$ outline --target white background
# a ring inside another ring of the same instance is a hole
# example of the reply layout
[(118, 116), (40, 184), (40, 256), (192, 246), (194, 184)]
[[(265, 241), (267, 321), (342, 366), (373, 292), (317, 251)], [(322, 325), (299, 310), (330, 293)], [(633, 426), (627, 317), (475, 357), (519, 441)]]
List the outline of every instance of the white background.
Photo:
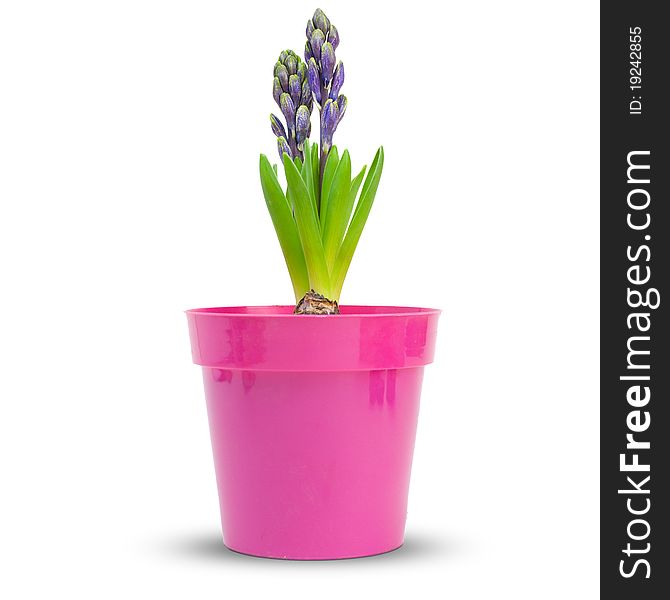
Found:
[(343, 303), (431, 305), (443, 309), (436, 363), (426, 369), (405, 547), (389, 555), (352, 561), (305, 563), (260, 560), (231, 553), (221, 546), (217, 500), (199, 369), (191, 364), (184, 309), (199, 306), (292, 302), (291, 287), (259, 187), (258, 152), (276, 155), (269, 123), (272, 67), (281, 48), (302, 49), (305, 23), (315, 7), (313, 2), (117, 2), (3, 2), (0, 11), (0, 153), (1, 383), (0, 426), (0, 596), (7, 598), (404, 598), (595, 598), (598, 590), (598, 7), (596, 2), (336, 2), (322, 6), (340, 30), (349, 107), (335, 140), (352, 151), (354, 165), (368, 164), (379, 144), (385, 145), (386, 161), (380, 191), (344, 288)]

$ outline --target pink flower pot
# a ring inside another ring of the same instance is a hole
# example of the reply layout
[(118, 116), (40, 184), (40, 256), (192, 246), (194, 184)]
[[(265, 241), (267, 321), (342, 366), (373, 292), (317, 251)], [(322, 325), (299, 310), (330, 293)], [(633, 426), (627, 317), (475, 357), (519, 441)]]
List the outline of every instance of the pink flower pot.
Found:
[(194, 363), (202, 366), (220, 504), (224, 543), (235, 551), (263, 557), (298, 559), (336, 559), (372, 555), (396, 549), (403, 544), (409, 482), (424, 365), (432, 362), (439, 310), (417, 308), (362, 306), (341, 306), (341, 316), (292, 316), (293, 306), (212, 308), (187, 311)]

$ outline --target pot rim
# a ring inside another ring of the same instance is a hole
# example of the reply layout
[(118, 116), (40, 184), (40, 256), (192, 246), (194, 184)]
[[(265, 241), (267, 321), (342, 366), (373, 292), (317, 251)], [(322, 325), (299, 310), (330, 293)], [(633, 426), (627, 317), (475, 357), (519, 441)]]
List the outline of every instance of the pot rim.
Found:
[(210, 307), (190, 309), (183, 311), (188, 315), (204, 315), (216, 317), (273, 318), (286, 319), (294, 318), (321, 319), (325, 317), (348, 318), (379, 318), (440, 315), (442, 311), (440, 309), (419, 307), (376, 305), (340, 305), (341, 314), (337, 315), (296, 315), (292, 313), (296, 305), (251, 305), (241, 306)]
[(190, 334), (193, 359), (196, 364), (206, 367), (230, 370), (302, 371), (346, 371), (392, 369), (424, 366), (433, 360), (439, 310), (412, 307), (343, 305), (341, 315), (293, 315), (294, 305), (273, 306), (241, 306), (194, 309), (186, 312)]

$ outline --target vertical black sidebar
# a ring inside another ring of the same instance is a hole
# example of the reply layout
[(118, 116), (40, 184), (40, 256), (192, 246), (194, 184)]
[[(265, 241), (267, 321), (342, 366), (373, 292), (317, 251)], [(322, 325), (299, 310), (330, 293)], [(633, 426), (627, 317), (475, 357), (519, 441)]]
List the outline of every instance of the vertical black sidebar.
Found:
[(670, 390), (668, 384), (670, 369), (668, 311), (670, 304), (670, 222), (667, 215), (670, 198), (670, 134), (667, 117), (670, 107), (670, 27), (662, 14), (667, 3), (647, 1), (601, 1), (601, 405), (601, 598), (670, 599), (670, 534), (667, 527), (670, 508)]

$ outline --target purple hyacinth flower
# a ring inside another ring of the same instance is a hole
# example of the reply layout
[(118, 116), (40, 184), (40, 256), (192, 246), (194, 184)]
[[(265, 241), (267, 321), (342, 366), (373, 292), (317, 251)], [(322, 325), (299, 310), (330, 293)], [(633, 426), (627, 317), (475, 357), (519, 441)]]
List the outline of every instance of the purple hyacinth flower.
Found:
[(344, 68), (341, 62), (337, 62), (335, 51), (339, 45), (340, 39), (338, 30), (329, 20), (321, 9), (317, 9), (312, 18), (308, 23), (305, 31), (307, 39), (305, 46), (305, 58), (307, 65), (307, 78), (312, 95), (321, 108), (320, 115), (320, 139), (321, 143), (320, 154), (320, 165), (322, 170), (332, 145), (333, 135), (347, 108), (347, 100), (340, 92), (344, 82)]
[(327, 34), (327, 41), (331, 43), (334, 49), (337, 49), (340, 40), (339, 38), (339, 34), (335, 26), (331, 24), (330, 28)]
[(337, 100), (338, 111), (337, 120), (337, 125), (341, 121), (346, 111), (348, 103), (347, 99), (344, 95), (340, 95)]
[(295, 117), (296, 109), (289, 93), (282, 93), (280, 100), (280, 107), (285, 118), (290, 132), (294, 129)]
[(302, 92), (300, 79), (297, 74), (294, 74), (289, 77), (289, 83), (288, 90), (295, 107), (296, 106), (300, 105), (301, 97)]
[(325, 35), (320, 29), (316, 29), (312, 34), (310, 41), (311, 49), (314, 57), (317, 61), (321, 60), (321, 49), (325, 41)]
[(313, 16), (312, 21), (315, 27), (323, 31), (324, 33), (328, 31), (330, 27), (330, 22), (323, 11), (319, 8), (317, 8)]
[(302, 146), (311, 129), (310, 118), (313, 107), (313, 96), (307, 75), (307, 64), (303, 62), (301, 58), (291, 50), (282, 50), (273, 70), (273, 96), (286, 120), (284, 125), (275, 115), (271, 115), (271, 125), (273, 133), (283, 141), (279, 143), (280, 154), (290, 154), (291, 158), (302, 157)]
[(329, 42), (325, 42), (321, 49), (321, 77), (324, 87), (328, 87), (332, 78), (336, 60), (335, 56), (335, 52), (332, 46)]
[(284, 63), (286, 66), (289, 76), (296, 74), (298, 66), (297, 57), (293, 55), (288, 55), (285, 60)]
[(312, 91), (308, 79), (304, 79), (302, 86), (301, 95), (301, 100), (300, 104), (303, 104), (311, 108), (312, 96)]
[(283, 155), (286, 154), (292, 159), (292, 154), (289, 146), (285, 137), (277, 137), (277, 144), (280, 160), (283, 160)]
[(330, 92), (329, 97), (334, 100), (336, 99), (344, 82), (345, 75), (344, 70), (343, 64), (340, 60), (337, 65), (334, 72), (331, 84)]
[(321, 128), (328, 138), (331, 138), (337, 126), (339, 113), (338, 106), (335, 101), (328, 99), (323, 107), (321, 115)]
[(271, 126), (272, 132), (278, 137), (286, 137), (286, 132), (283, 125), (279, 119), (273, 114), (270, 115)]
[(311, 128), (310, 117), (310, 112), (307, 106), (301, 104), (296, 111), (296, 140), (298, 149), (302, 150), (304, 142), (309, 136)]
[(283, 92), (280, 81), (278, 77), (274, 77), (273, 84), (273, 97), (278, 106), (279, 104), (280, 106), (280, 99), (281, 95)]
[(275, 70), (275, 75), (279, 80), (283, 91), (288, 91), (288, 86), (289, 74), (287, 68), (282, 63), (277, 63)]
[(322, 100), (321, 93), (319, 75), (316, 61), (313, 57), (309, 62), (308, 67), (307, 76), (310, 87), (312, 91), (317, 102), (321, 103)]

